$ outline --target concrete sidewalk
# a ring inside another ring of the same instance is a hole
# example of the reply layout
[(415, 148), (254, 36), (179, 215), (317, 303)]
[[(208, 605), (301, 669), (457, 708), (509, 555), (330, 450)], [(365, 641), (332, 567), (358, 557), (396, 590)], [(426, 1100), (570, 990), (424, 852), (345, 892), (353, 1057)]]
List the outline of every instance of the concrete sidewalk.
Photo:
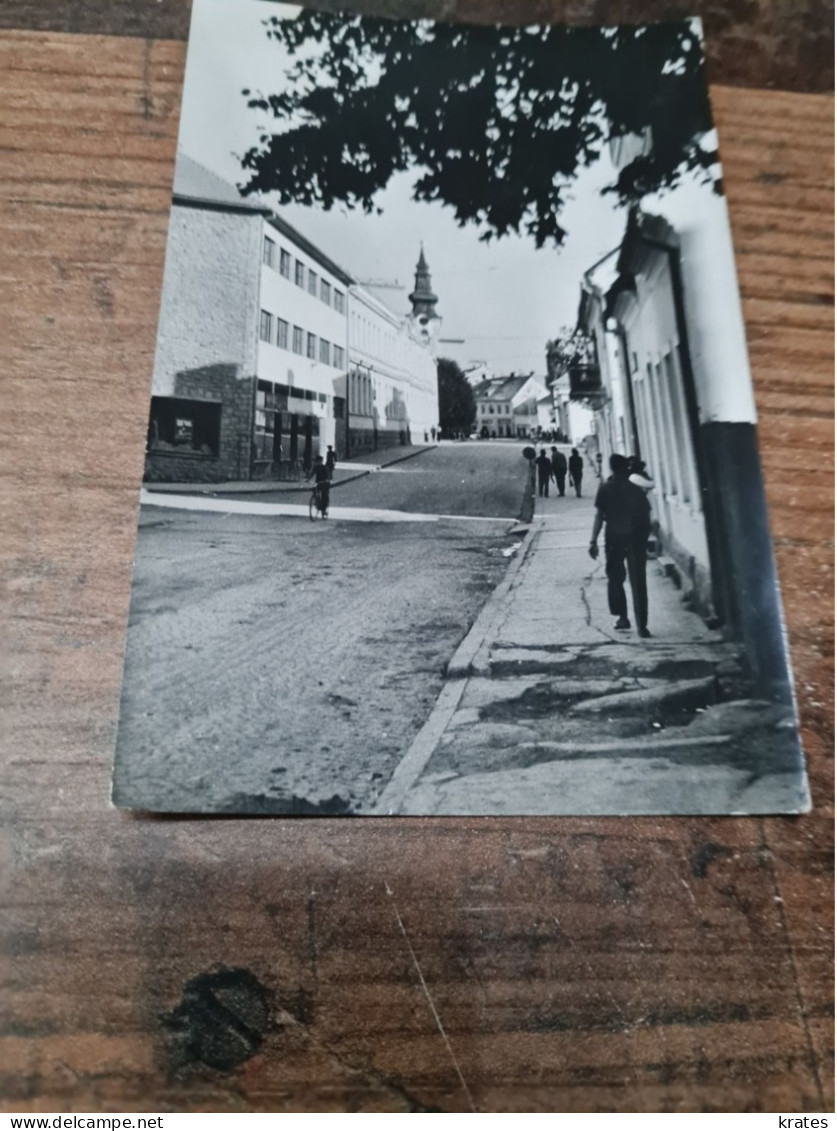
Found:
[(587, 553), (594, 512), (591, 498), (537, 498), (535, 519), (507, 573), (448, 666), (448, 680), (431, 715), (378, 800), (375, 812), (440, 815), (545, 815), (799, 812), (809, 803), (800, 778), (793, 718), (782, 708), (752, 698), (735, 645), (726, 642), (686, 607), (661, 562), (648, 561), (650, 641), (616, 629), (607, 605), (603, 560), (592, 561)]
[[(311, 492), (311, 482), (304, 479), (300, 481), (276, 480), (255, 480), (212, 483), (179, 482), (175, 483), (147, 483), (142, 487), (147, 492), (182, 495), (234, 495), (291, 492)], [(337, 462), (331, 485), (334, 488), (368, 475), (378, 470), (404, 461), (434, 448), (435, 444), (417, 446), (401, 446), (377, 452), (366, 453), (351, 460)]]

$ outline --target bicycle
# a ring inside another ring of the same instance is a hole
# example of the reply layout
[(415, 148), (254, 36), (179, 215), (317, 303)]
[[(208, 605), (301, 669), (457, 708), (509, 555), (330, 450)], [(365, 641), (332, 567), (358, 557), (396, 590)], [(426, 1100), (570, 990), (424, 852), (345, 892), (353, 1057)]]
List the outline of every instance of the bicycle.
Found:
[(325, 496), (320, 484), (315, 484), (309, 499), (309, 517), (312, 522), (319, 517), (323, 519), (327, 518), (327, 509), (325, 501)]

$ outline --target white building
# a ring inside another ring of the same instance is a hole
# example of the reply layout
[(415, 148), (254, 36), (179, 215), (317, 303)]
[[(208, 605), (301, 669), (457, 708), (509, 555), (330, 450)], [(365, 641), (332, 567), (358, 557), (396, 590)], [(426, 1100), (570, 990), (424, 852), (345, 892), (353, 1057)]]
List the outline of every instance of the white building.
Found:
[(355, 282), (349, 291), (349, 362), (347, 384), (348, 415), (346, 425), (346, 448), (352, 454), (404, 444), (423, 443), (438, 424), (438, 386), (435, 349), (440, 320), (435, 311), (436, 297), (430, 289), (430, 276), (422, 249), (416, 275), (416, 287), (410, 297), (412, 312), (400, 317), (369, 289)]
[(364, 447), (420, 441), (439, 418), (434, 345), (439, 321), (429, 289), (415, 296), (412, 314), (399, 319), (294, 227), (258, 202), (242, 198), (236, 189), (181, 152), (177, 160), (153, 381), (145, 477), (175, 481), (295, 478), (332, 444), (339, 456)]
[(352, 278), (276, 214), (266, 219), (262, 235), (259, 312), (259, 333), (253, 455), (253, 476), (283, 472), (285, 463), (310, 465), (314, 457), (336, 443), (340, 423), (345, 417), (344, 393), (348, 343), (348, 291)]
[(743, 640), (755, 680), (766, 695), (788, 695), (783, 637), (755, 433), (755, 410), (725, 201), (706, 186), (689, 184), (653, 201), (655, 212), (632, 209), (624, 236), (608, 270), (602, 264), (585, 275), (578, 327), (591, 333), (596, 344), (598, 389), (581, 375), (574, 393), (595, 406), (597, 434), (604, 453), (641, 454), (656, 484), (651, 499), (666, 554), (676, 563), (682, 584), (695, 603), (732, 637)]
[(561, 432), (566, 442), (578, 447), (589, 437), (594, 434), (595, 428), (594, 414), (586, 403), (571, 398), (569, 374), (565, 372), (551, 383), (552, 402), (555, 425)]

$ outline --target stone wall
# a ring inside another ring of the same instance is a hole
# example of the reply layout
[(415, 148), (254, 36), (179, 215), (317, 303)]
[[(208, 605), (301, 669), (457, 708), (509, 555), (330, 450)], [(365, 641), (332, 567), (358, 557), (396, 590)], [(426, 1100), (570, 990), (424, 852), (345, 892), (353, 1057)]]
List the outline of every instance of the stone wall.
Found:
[(176, 395), (175, 387), (182, 373), (220, 365), (234, 366), (240, 374), (251, 374), (257, 371), (257, 350), (262, 220), (260, 214), (241, 214), (173, 204), (170, 221), (152, 389), (154, 395)]
[(177, 373), (173, 395), (179, 398), (221, 402), (220, 432), (217, 457), (188, 451), (147, 451), (144, 479), (151, 482), (217, 482), (249, 479), (255, 388), (255, 377), (239, 377), (237, 366), (220, 364)]

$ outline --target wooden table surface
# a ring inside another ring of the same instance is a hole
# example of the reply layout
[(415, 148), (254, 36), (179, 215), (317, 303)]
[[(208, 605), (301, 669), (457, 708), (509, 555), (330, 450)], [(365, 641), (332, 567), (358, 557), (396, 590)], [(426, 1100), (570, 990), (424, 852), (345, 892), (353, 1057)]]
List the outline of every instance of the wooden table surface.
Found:
[[(157, 819), (115, 812), (107, 801), (185, 48), (186, 0), (70, 0), (54, 6), (7, 0), (0, 11), (2, 310), (2, 554), (4, 586), (3, 982), (0, 1095), (5, 1110), (305, 1110), (832, 1111), (833, 385), (832, 121), (830, 5), (816, 1), (689, 4), (705, 14), (711, 73), (757, 398), (765, 473), (814, 806), (800, 818), (359, 820)], [(672, 4), (428, 1), (381, 3), (363, 9), (521, 19), (658, 16), (683, 11)]]

